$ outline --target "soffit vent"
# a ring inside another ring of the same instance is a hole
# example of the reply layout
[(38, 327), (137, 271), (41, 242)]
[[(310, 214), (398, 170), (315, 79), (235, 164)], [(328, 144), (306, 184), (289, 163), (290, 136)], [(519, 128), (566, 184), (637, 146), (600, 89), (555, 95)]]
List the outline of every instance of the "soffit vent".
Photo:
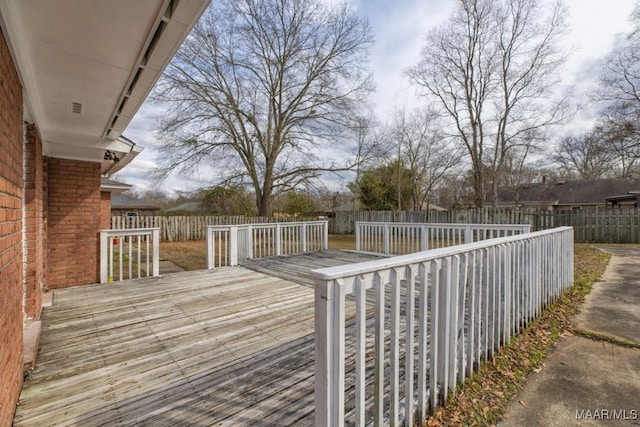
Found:
[(72, 106), (71, 109), (72, 113), (77, 114), (81, 114), (83, 109), (83, 104), (78, 102), (72, 102)]

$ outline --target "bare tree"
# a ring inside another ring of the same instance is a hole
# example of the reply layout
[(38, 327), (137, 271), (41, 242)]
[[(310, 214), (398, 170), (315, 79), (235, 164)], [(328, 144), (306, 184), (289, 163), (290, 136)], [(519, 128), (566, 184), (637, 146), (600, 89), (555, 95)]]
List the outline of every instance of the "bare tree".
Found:
[(578, 136), (567, 136), (561, 139), (553, 155), (553, 159), (560, 168), (564, 175), (571, 178), (590, 179), (596, 179), (606, 177), (611, 170), (613, 162), (613, 157), (610, 150), (606, 147), (599, 135), (593, 132), (588, 132)]
[[(419, 63), (407, 71), (411, 81), (423, 88), (427, 96), (436, 100), (451, 120), (453, 134), (466, 149), (471, 163), (475, 204), (482, 207), (485, 203), (487, 184), (485, 171), (489, 171), (495, 179), (503, 170), (510, 151), (538, 143), (545, 137), (544, 131), (566, 118), (562, 101), (552, 99), (552, 90), (558, 81), (555, 71), (564, 58), (558, 48), (559, 38), (565, 29), (564, 8), (560, 0), (553, 3), (543, 0), (458, 0), (458, 8), (446, 23), (427, 34)], [(497, 196), (497, 188), (493, 185), (494, 201)]]
[(390, 125), (389, 136), (397, 145), (401, 160), (410, 171), (412, 206), (414, 210), (420, 210), (431, 202), (435, 191), (443, 182), (445, 175), (451, 172), (460, 160), (460, 150), (449, 143), (441, 133), (438, 113), (433, 108), (418, 108), (409, 113), (404, 110), (397, 110)]
[(384, 129), (379, 129), (377, 119), (371, 110), (367, 113), (357, 115), (352, 118), (349, 127), (353, 136), (357, 143), (357, 147), (355, 160), (356, 166), (355, 170), (356, 174), (356, 181), (359, 177), (362, 169), (372, 168), (381, 164), (386, 160), (390, 149)]
[(504, 173), (500, 176), (500, 186), (510, 192), (516, 205), (520, 204), (523, 189), (529, 184), (539, 181), (544, 181), (548, 178), (553, 178), (556, 174), (554, 170), (549, 169), (545, 159), (541, 159), (531, 164), (524, 163), (528, 153), (524, 153), (517, 151), (513, 151), (507, 156)]
[(638, 3), (631, 14), (631, 20), (634, 25), (634, 30), (623, 39), (619, 43), (605, 59), (603, 72), (600, 78), (600, 89), (594, 94), (594, 99), (603, 105), (597, 124), (592, 132), (600, 136), (603, 141), (604, 147), (615, 159), (612, 166), (614, 175), (621, 178), (637, 178), (640, 167), (639, 163), (640, 153), (640, 127), (638, 123), (640, 119), (640, 3)]
[[(344, 132), (365, 96), (372, 89), (370, 73), (364, 68), (372, 40), (368, 23), (356, 17), (347, 4), (328, 4), (320, 0), (222, 0), (213, 2), (185, 42), (163, 76), (156, 90), (156, 98), (170, 108), (163, 124), (165, 171), (180, 169), (188, 171), (197, 164), (210, 166), (219, 182), (241, 182), (249, 184), (254, 190), (259, 215), (270, 215), (273, 196), (291, 189), (319, 176), (321, 172), (349, 169), (355, 165), (353, 154), (345, 149)], [(340, 162), (329, 160), (327, 145), (340, 142)]]

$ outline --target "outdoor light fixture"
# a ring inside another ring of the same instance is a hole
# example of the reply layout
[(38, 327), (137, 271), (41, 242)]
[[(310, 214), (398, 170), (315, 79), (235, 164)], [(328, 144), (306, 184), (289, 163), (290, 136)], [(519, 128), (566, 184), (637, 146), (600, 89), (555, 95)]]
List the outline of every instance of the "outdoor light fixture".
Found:
[(117, 163), (121, 160), (117, 157), (116, 153), (109, 150), (107, 150), (104, 155), (104, 160), (109, 161), (113, 163)]

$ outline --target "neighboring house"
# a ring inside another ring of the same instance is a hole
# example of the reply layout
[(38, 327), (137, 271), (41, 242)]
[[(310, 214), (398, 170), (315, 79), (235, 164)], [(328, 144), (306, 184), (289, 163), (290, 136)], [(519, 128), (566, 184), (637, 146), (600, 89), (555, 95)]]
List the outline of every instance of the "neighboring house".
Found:
[[(356, 198), (352, 200), (335, 207), (333, 210), (334, 212), (345, 211), (355, 211), (360, 210), (360, 206)], [(443, 207), (430, 203), (424, 203), (420, 211), (447, 211), (447, 209)]]
[[(595, 207), (620, 206), (638, 206), (638, 196), (640, 192), (640, 182), (636, 181), (613, 179), (598, 179), (596, 180), (546, 180), (542, 182), (522, 185), (517, 190), (504, 188), (500, 188), (498, 192), (499, 199), (497, 206), (526, 206), (559, 211)], [(491, 199), (488, 195), (488, 205)]]
[(119, 193), (114, 193), (111, 197), (111, 214), (114, 215), (136, 216), (157, 215), (161, 209), (157, 206), (127, 195)]
[(109, 227), (111, 191), (101, 187), (101, 176), (122, 169), (141, 149), (121, 134), (143, 102), (177, 49), (206, 7), (210, 0), (117, 0), (99, 1), (75, 0), (1, 0), (0, 5), (0, 426), (11, 426), (23, 379), (25, 331), (37, 330), (44, 291), (51, 289), (97, 283), (99, 267), (99, 230)]

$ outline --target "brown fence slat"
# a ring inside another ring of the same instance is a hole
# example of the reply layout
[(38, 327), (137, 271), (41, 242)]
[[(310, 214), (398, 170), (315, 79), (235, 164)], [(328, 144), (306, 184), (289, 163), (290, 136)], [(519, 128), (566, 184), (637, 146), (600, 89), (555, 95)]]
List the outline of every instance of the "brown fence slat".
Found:
[[(415, 212), (395, 211), (335, 211), (329, 221), (329, 232), (333, 234), (353, 234), (356, 221), (387, 222), (440, 223), (473, 223), (532, 224), (532, 232), (561, 226), (573, 226), (575, 241), (582, 243), (640, 243), (640, 210), (636, 208), (618, 208), (614, 209), (596, 208), (556, 211), (534, 208), (493, 208), (471, 209), (467, 208), (448, 211), (419, 211)], [(206, 225), (231, 225), (245, 223), (267, 223), (277, 221), (298, 221), (300, 218), (280, 218), (229, 216), (141, 216), (131, 217), (114, 215), (111, 219), (111, 229), (147, 228), (159, 227), (161, 240), (204, 240)]]
[(562, 226), (574, 226), (575, 241), (581, 243), (631, 243), (640, 244), (640, 210), (636, 208), (588, 208), (572, 210), (553, 210), (534, 208), (488, 208), (479, 209), (461, 209), (449, 211), (411, 212), (376, 211), (337, 211), (330, 220), (329, 229), (331, 234), (349, 234), (354, 232), (354, 222), (359, 221), (385, 222), (492, 223), (502, 223), (506, 224), (519, 223), (532, 225), (532, 232)]

